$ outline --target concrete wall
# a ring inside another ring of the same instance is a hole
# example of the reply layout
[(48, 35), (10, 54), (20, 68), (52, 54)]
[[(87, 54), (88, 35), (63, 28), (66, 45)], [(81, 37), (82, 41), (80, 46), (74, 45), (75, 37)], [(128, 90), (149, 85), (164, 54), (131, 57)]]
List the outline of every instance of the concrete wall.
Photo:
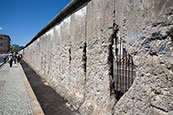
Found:
[(173, 78), (172, 80), (173, 72), (172, 74), (173, 62), (173, 54), (172, 50), (173, 42), (171, 42), (173, 36), (168, 33), (172, 33), (173, 25), (172, 21), (173, 17), (172, 13), (173, 11), (173, 1), (169, 0), (116, 0), (115, 5), (115, 21), (119, 26), (119, 30), (117, 36), (121, 37), (125, 42), (125, 46), (128, 51), (133, 57), (134, 63), (136, 67), (136, 74), (137, 76), (132, 86), (129, 90), (116, 104), (114, 108), (114, 114), (117, 115), (128, 114), (132, 115), (136, 114), (149, 115), (164, 115), (168, 113), (173, 110), (173, 96), (171, 96), (173, 92), (172, 88)]
[[(146, 115), (151, 114), (166, 114), (173, 110), (172, 93), (173, 95), (173, 86), (171, 85), (173, 81), (171, 67), (172, 61), (172, 48), (171, 44), (172, 34), (171, 35), (173, 25), (171, 21), (173, 17), (172, 13), (173, 9), (172, 7), (173, 3), (171, 0), (144, 0), (92, 0), (86, 5), (67, 17), (60, 23), (55, 26), (23, 50), (24, 60), (43, 78), (48, 82), (50, 86), (54, 88), (56, 92), (66, 99), (71, 105), (83, 115), (113, 115), (111, 114), (119, 115), (126, 114), (131, 115), (138, 114), (142, 114)], [(118, 102), (115, 97), (111, 92), (110, 86), (112, 83), (112, 48), (114, 41), (114, 35), (119, 38), (121, 37), (125, 42), (124, 44), (129, 53), (134, 57), (134, 62), (137, 68), (136, 71), (137, 76), (131, 88), (123, 96)]]

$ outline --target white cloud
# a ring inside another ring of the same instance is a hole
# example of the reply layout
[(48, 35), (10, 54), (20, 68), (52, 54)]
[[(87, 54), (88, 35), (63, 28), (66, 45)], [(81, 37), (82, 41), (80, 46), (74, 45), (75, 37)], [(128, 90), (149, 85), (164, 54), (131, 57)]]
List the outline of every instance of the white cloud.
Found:
[(0, 30), (3, 30), (2, 26), (1, 28), (0, 26)]

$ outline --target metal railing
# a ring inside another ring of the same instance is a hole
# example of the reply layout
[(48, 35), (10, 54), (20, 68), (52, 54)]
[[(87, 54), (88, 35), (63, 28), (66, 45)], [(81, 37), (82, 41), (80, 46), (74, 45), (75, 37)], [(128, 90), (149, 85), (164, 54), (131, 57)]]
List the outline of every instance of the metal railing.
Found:
[(1, 67), (4, 63), (3, 57), (0, 57), (0, 69)]
[(6, 54), (0, 54), (0, 68), (7, 62), (7, 58), (6, 56), (6, 60), (4, 60), (3, 55), (8, 55)]
[[(134, 70), (134, 65), (130, 63), (127, 62), (129, 61), (120, 62), (114, 61), (114, 73), (113, 71), (114, 75), (114, 79), (115, 83), (114, 81), (115, 89), (116, 91), (120, 91), (120, 92), (124, 93), (130, 88), (133, 83), (134, 79), (136, 75), (135, 71)], [(127, 57), (126, 60), (128, 59)]]

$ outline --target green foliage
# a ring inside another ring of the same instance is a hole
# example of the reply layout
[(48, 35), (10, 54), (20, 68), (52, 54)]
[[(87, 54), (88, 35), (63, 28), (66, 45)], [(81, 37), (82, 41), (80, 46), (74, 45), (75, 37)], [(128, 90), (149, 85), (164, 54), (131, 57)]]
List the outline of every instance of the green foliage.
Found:
[(16, 49), (13, 45), (12, 47), (12, 51), (15, 52), (16, 52)]
[(24, 46), (21, 46), (14, 44), (11, 46), (11, 50), (14, 52), (16, 52), (20, 51), (23, 47)]

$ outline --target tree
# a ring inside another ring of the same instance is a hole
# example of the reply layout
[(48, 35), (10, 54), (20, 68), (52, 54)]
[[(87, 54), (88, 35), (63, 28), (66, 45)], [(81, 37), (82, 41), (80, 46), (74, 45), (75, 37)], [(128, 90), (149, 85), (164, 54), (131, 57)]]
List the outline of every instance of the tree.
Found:
[(12, 44), (11, 49), (13, 52), (17, 52), (24, 48), (23, 46), (15, 45), (17, 44)]
[(12, 51), (15, 52), (16, 52), (16, 50), (15, 46), (12, 46)]

